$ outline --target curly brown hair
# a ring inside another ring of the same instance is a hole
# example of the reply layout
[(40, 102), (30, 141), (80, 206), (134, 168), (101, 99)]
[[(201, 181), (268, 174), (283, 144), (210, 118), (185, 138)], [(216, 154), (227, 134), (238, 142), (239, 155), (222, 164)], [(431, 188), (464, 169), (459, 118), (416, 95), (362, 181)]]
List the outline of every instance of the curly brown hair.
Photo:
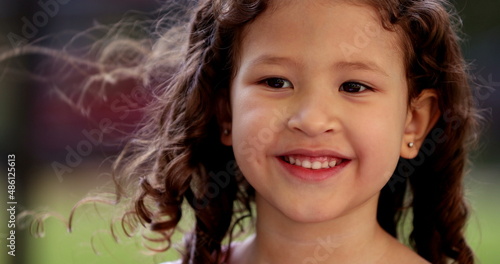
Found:
[[(184, 59), (171, 79), (162, 83), (152, 82), (160, 93), (148, 122), (123, 151), (114, 165), (119, 197), (128, 193), (121, 188), (125, 185), (139, 187), (130, 201), (133, 206), (131, 211), (154, 231), (160, 233), (169, 242), (173, 232), (178, 226), (184, 211), (183, 204), (185, 200), (194, 212), (195, 224), (192, 234), (185, 236), (186, 246), (183, 263), (221, 263), (226, 256), (223, 244), (225, 237), (231, 241), (234, 227), (245, 217), (253, 218), (252, 209), (254, 191), (238, 170), (232, 149), (220, 143), (221, 123), (230, 120), (229, 96), (230, 82), (235, 73), (239, 36), (243, 29), (270, 6), (266, 0), (205, 0), (200, 3), (192, 20)], [(360, 2), (378, 9), (384, 29), (398, 32), (402, 40), (410, 100), (417, 97), (423, 89), (435, 89), (438, 95), (441, 117), (426, 139), (416, 158), (409, 160), (401, 159), (392, 178), (382, 190), (379, 201), (377, 218), (381, 226), (394, 237), (398, 238), (398, 228), (408, 208), (412, 208), (413, 229), (409, 238), (411, 246), (424, 258), (435, 264), (454, 263), (467, 264), (474, 263), (474, 256), (464, 238), (464, 228), (468, 215), (468, 210), (464, 197), (463, 177), (472, 143), (476, 139), (478, 115), (474, 106), (467, 68), (460, 50), (456, 16), (450, 4), (443, 0), (365, 0)], [(156, 70), (147, 78), (161, 81), (161, 71)]]

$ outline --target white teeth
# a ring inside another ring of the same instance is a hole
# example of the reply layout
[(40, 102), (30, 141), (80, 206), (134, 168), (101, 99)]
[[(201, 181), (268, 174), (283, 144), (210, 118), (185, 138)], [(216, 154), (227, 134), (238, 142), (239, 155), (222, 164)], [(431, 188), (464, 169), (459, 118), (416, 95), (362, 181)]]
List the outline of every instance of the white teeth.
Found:
[(283, 159), (293, 165), (300, 166), (308, 169), (312, 169), (314, 170), (331, 168), (336, 166), (337, 165), (337, 161), (336, 160), (326, 161), (320, 162), (322, 161), (315, 161), (311, 162), (310, 160), (305, 160), (301, 161), (300, 159), (289, 156), (287, 156)]
[(311, 168), (316, 170), (321, 168), (322, 166), (321, 162), (317, 161), (315, 161), (314, 163), (313, 161)]
[(307, 168), (311, 168), (312, 165), (310, 161), (306, 160), (302, 162), (302, 167)]

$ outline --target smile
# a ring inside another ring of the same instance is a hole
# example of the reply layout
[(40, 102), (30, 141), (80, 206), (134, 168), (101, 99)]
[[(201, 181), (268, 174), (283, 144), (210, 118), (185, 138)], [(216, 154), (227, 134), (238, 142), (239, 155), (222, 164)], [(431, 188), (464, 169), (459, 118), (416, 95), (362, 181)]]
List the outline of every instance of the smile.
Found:
[(285, 156), (281, 156), (282, 160), (292, 165), (299, 166), (303, 168), (314, 170), (327, 169), (332, 168), (341, 164), (344, 160), (340, 158), (330, 157), (326, 156), (320, 157), (317, 156), (313, 157), (301, 155), (289, 155)]

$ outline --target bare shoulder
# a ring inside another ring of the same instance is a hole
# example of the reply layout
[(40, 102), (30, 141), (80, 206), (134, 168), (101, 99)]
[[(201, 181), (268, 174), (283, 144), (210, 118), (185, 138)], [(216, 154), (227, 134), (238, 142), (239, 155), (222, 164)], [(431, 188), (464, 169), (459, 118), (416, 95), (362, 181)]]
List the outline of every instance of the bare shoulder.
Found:
[(383, 263), (395, 263), (416, 264), (431, 264), (415, 252), (395, 239), (391, 243), (391, 248), (390, 252), (387, 252), (385, 261)]
[(390, 263), (398, 263), (417, 264), (430, 264), (430, 262), (429, 262), (416, 253), (410, 249), (403, 245), (400, 246), (405, 247), (392, 257), (393, 261), (393, 262)]

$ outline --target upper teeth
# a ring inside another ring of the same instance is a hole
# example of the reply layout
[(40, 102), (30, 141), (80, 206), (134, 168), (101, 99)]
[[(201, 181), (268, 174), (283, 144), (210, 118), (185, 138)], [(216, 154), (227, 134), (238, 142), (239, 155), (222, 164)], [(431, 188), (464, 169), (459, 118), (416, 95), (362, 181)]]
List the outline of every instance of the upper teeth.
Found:
[(315, 170), (335, 167), (337, 165), (337, 161), (336, 160), (332, 160), (328, 161), (329, 160), (321, 161), (311, 161), (307, 159), (302, 159), (296, 158), (289, 156), (285, 156), (284, 159), (293, 165), (300, 166), (306, 168)]

